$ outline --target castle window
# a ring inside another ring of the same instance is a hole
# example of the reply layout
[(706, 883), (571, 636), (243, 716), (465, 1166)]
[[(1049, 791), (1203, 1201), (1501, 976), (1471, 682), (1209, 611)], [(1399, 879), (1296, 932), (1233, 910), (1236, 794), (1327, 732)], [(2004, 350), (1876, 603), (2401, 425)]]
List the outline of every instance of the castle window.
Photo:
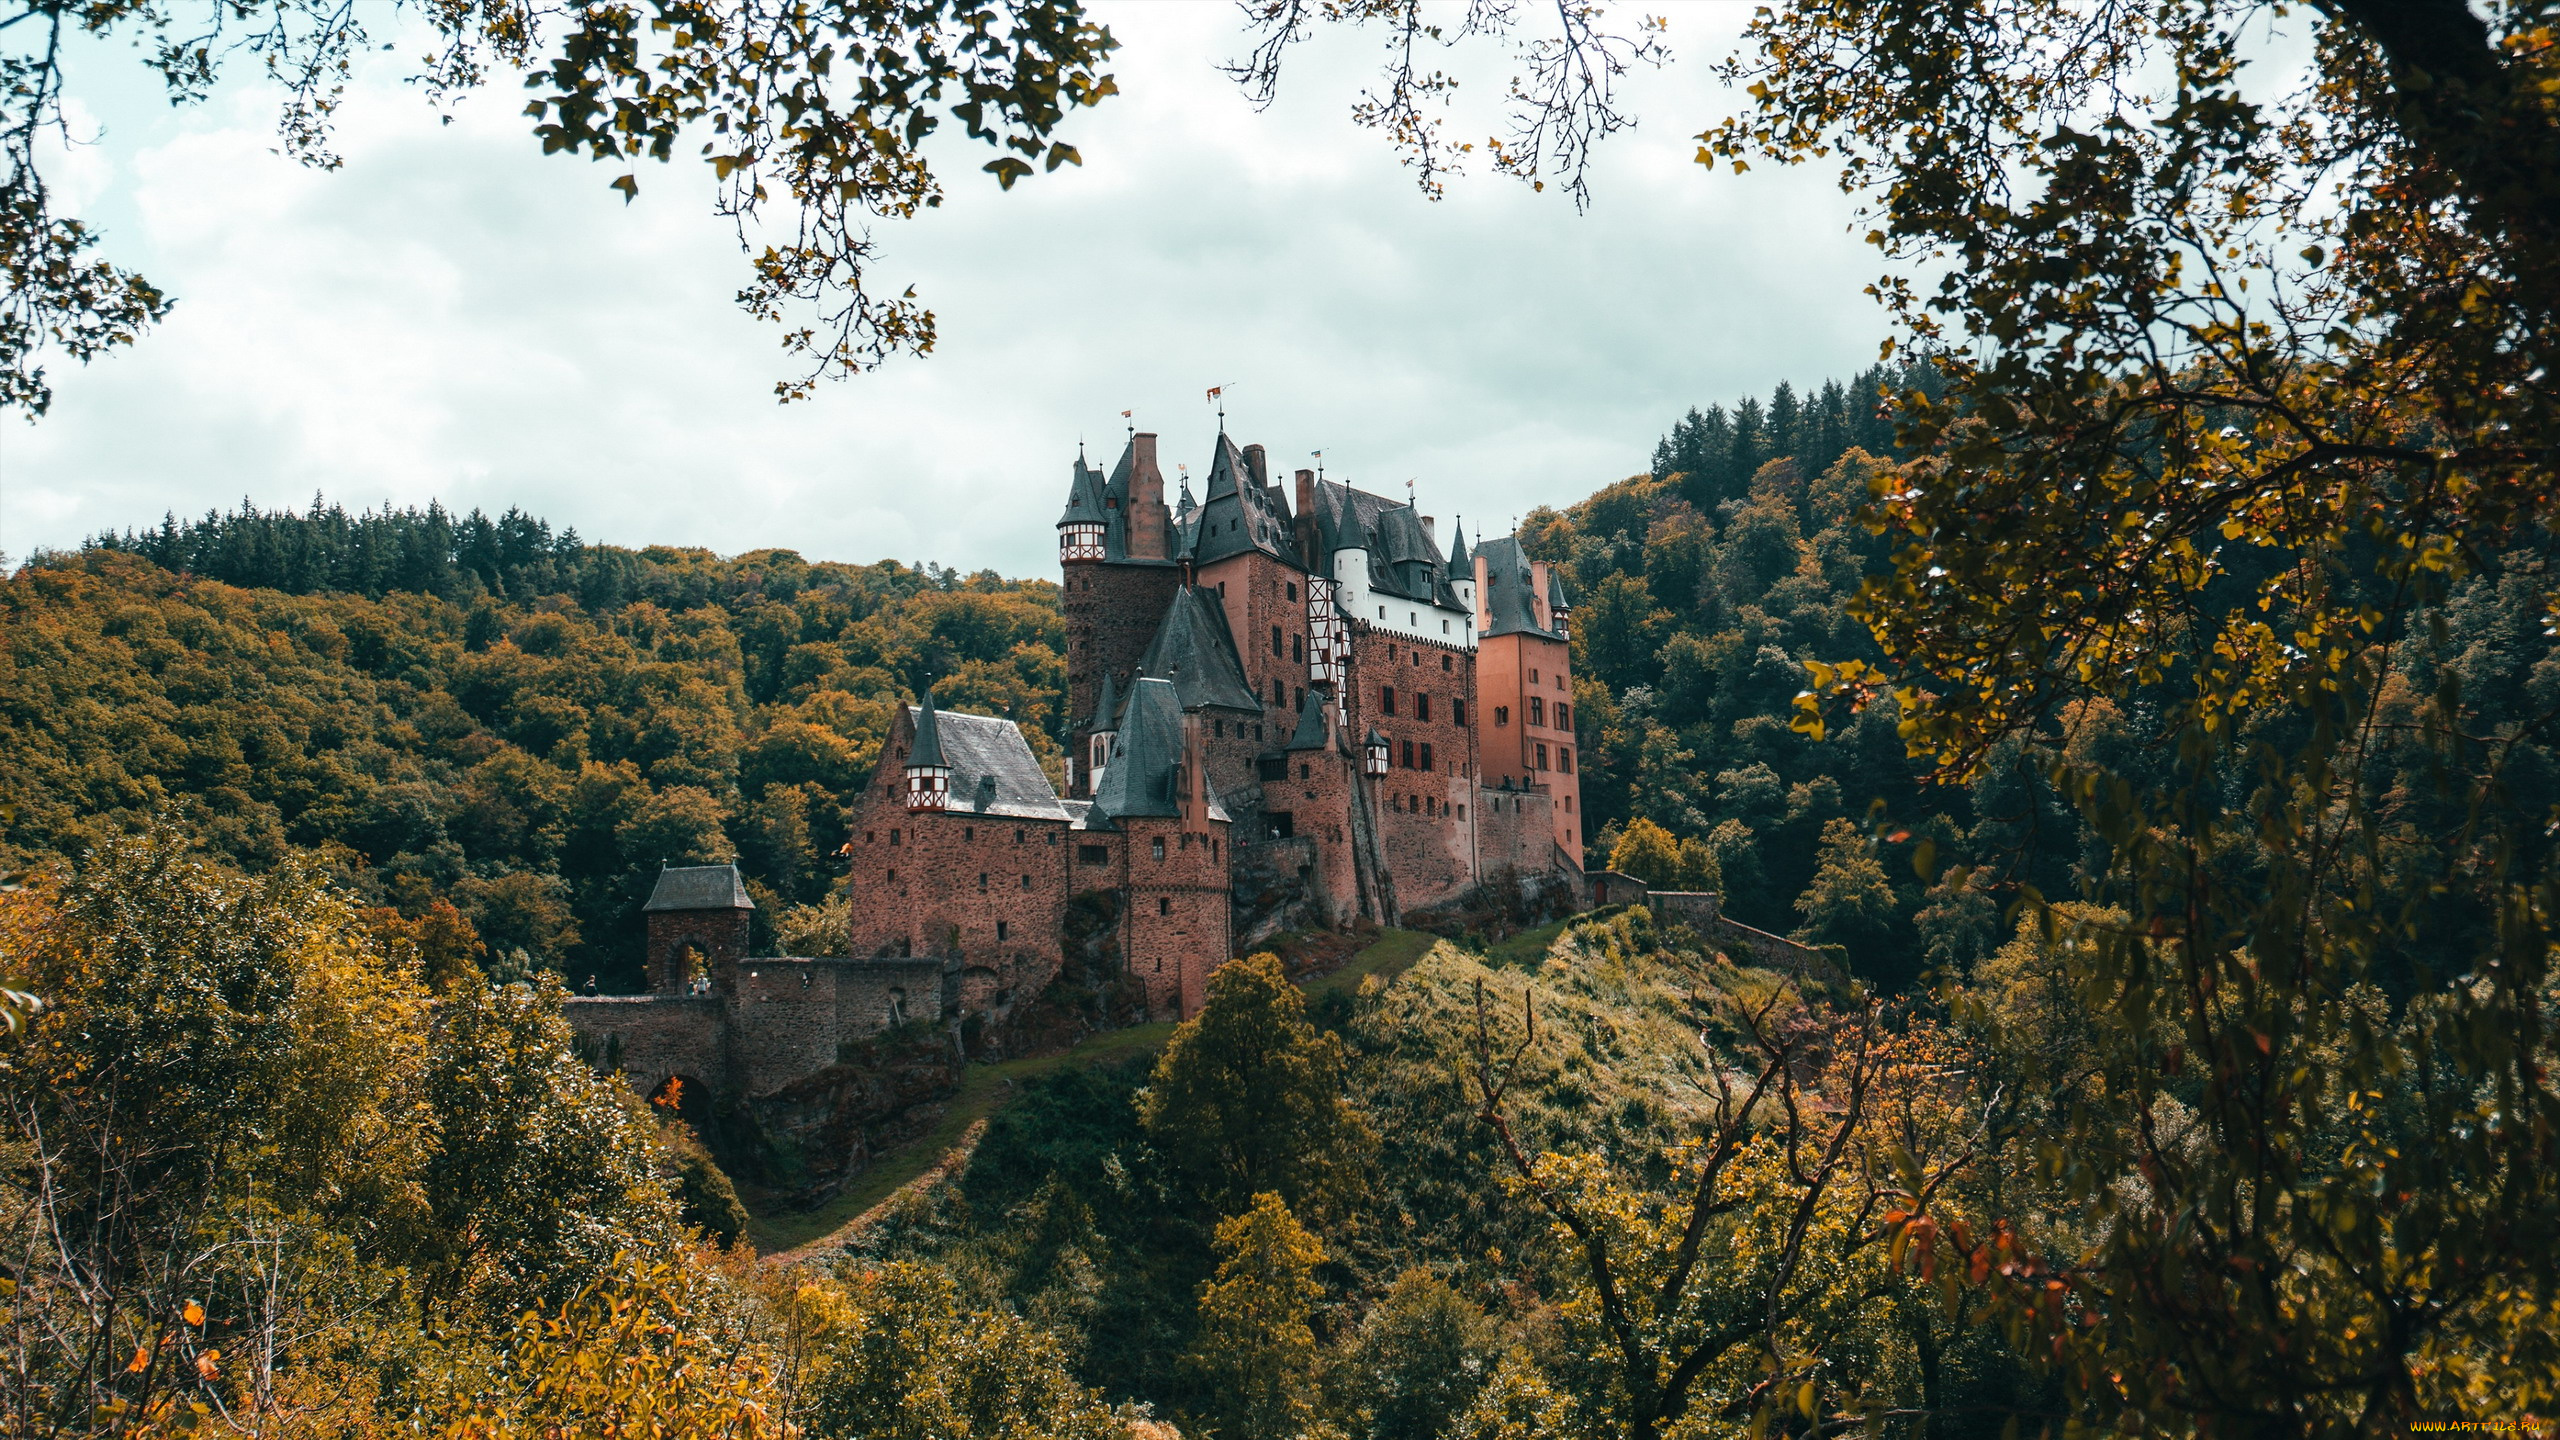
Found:
[(1032, 877), (1026, 873), (1021, 876), (1021, 889), (1028, 890), (1032, 888)]
[(876, 839), (876, 832), (872, 831), (865, 831), (865, 844), (875, 843)]
[(974, 842), (974, 826), (964, 826), (964, 842)]
[(1219, 859), (1219, 854), (1220, 848), (1218, 840), (1212, 837), (1209, 842), (1213, 861)]
[(1539, 680), (1539, 671), (1535, 668), (1529, 669), (1529, 679), (1531, 684), (1536, 684)]
[(1053, 847), (1057, 845), (1059, 837), (1055, 830), (1047, 833), (1046, 843)]
[(1159, 836), (1151, 839), (1151, 859), (1162, 862), (1166, 857), (1166, 845), (1163, 837)]
[(1015, 842), (1017, 845), (1026, 843), (1027, 839), (1027, 831), (1022, 828), (1017, 828), (1015, 835)]
[(1557, 752), (1558, 764), (1559, 773), (1569, 774), (1573, 773), (1572, 758), (1569, 749), (1559, 747)]
[(1271, 639), (1271, 650), (1274, 657), (1279, 658), (1283, 652), (1283, 634), (1282, 627), (1276, 624), (1270, 627)]
[(1273, 683), (1273, 696), (1272, 703), (1275, 707), (1286, 705), (1284, 682), (1275, 676)]
[(995, 923), (996, 939), (1000, 942), (1007, 940), (1009, 935), (1009, 925), (1007, 921), (999, 920)]
[(1393, 716), (1397, 713), (1395, 691), (1393, 687), (1381, 687), (1380, 696), (1380, 707), (1382, 715)]
[(900, 845), (901, 833), (898, 829), (893, 828), (889, 833), (889, 844), (894, 847)]
[(1299, 599), (1297, 588), (1294, 582), (1286, 582), (1286, 598), (1291, 601)]
[(1258, 722), (1254, 725), (1254, 738), (1258, 741), (1264, 740), (1264, 727), (1262, 723)]
[(893, 867), (886, 871), (886, 881), (893, 884), (897, 878), (897, 873)]
[(1217, 593), (1222, 600), (1225, 596), (1226, 590), (1225, 581), (1220, 581), (1217, 585)]
[(1299, 767), (1299, 778), (1303, 781), (1311, 778), (1311, 768), (1309, 764), (1301, 763)]
[(981, 872), (978, 876), (978, 889), (983, 892), (989, 890), (989, 875), (985, 872)]
[(1463, 824), (1466, 820), (1466, 811), (1465, 806), (1461, 805), (1456, 807), (1456, 819)]
[(1543, 698), (1533, 696), (1528, 698), (1528, 724), (1536, 726), (1545, 724)]
[(1109, 851), (1106, 845), (1081, 844), (1077, 847), (1079, 864), (1093, 866), (1100, 866), (1109, 864)]
[(1415, 744), (1411, 739), (1407, 739), (1402, 742), (1402, 759), (1404, 768), (1411, 769), (1415, 768)]
[(1494, 712), (1496, 727), (1507, 727), (1509, 719), (1509, 706), (1496, 706)]
[(1421, 761), (1420, 768), (1426, 771), (1432, 771), (1434, 767), (1433, 745), (1425, 741), (1420, 747)]
[(1535, 746), (1535, 768), (1540, 771), (1546, 771), (1550, 769), (1548, 748), (1546, 744), (1540, 743)]
[(1378, 618), (1383, 621), (1386, 617), (1386, 610), (1384, 606), (1378, 607)]
[[(1450, 621), (1443, 617), (1442, 624), (1443, 634), (1449, 633), (1450, 627)], [(1444, 656), (1444, 667), (1446, 663), (1446, 659)]]
[(1574, 797), (1569, 794), (1565, 797), (1565, 809), (1567, 813), (1572, 813), (1574, 809)]
[(1441, 658), (1441, 664), (1444, 672), (1450, 672), (1453, 668), (1453, 657), (1444, 654)]
[(1297, 634), (1290, 637), (1290, 659), (1294, 662), (1304, 660), (1304, 634)]
[(1416, 719), (1427, 722), (1431, 717), (1430, 695), (1418, 693), (1414, 698), (1414, 711)]
[[(1170, 901), (1168, 897), (1159, 897), (1158, 903), (1160, 916), (1170, 916)], [(1159, 973), (1161, 970), (1161, 962), (1159, 959), (1158, 966)]]
[(1462, 699), (1452, 699), (1451, 704), (1451, 723), (1455, 726), (1462, 729), (1467, 725), (1466, 712), (1466, 701)]
[(1225, 732), (1225, 723), (1222, 719), (1214, 722), (1214, 733), (1219, 738), (1224, 738)]
[(1555, 704), (1555, 728), (1569, 730), (1573, 727), (1570, 716), (1570, 707), (1565, 703), (1560, 701)]
[(804, 989), (810, 988), (812, 981), (812, 974), (804, 969), (800, 976), (801, 983)]

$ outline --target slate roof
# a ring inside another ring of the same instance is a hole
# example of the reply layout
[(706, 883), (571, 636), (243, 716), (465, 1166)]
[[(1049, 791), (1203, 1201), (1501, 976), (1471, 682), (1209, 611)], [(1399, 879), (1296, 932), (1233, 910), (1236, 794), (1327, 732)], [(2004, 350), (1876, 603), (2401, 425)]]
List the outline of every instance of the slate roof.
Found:
[(1324, 697), (1320, 691), (1310, 691), (1305, 696), (1296, 727), (1285, 748), (1290, 751), (1321, 749), (1328, 744), (1328, 729), (1324, 715)]
[(932, 690), (928, 687), (916, 712), (917, 716), (913, 743), (905, 763), (907, 768), (935, 767), (947, 765), (939, 739), (938, 712), (934, 702)]
[(1536, 623), (1533, 577), (1529, 561), (1515, 537), (1505, 536), (1483, 541), (1476, 547), (1475, 555), (1486, 562), (1486, 585), (1478, 601), (1488, 620), (1483, 633), (1487, 638), (1516, 633), (1527, 633), (1560, 640), (1565, 637)]
[(1195, 563), (1205, 564), (1255, 550), (1302, 569), (1302, 559), (1295, 553), (1293, 521), (1279, 487), (1262, 485), (1251, 472), (1237, 446), (1221, 432), (1214, 451), (1205, 501), (1202, 505), (1194, 553)]
[(1089, 468), (1081, 450), (1071, 473), (1069, 497), (1057, 525), (1061, 527), (1082, 523), (1108, 523), (1108, 514), (1103, 503), (1103, 477), (1100, 472)]
[[(942, 762), (953, 769), (947, 803), (950, 813), (993, 815), (1006, 818), (1061, 821), (1068, 818), (1056, 792), (1015, 722), (999, 717), (944, 711), (933, 714)], [(910, 705), (908, 715), (921, 728), (927, 711)]]
[(1114, 676), (1107, 669), (1102, 677), (1096, 705), (1086, 729), (1088, 733), (1108, 731), (1114, 728), (1122, 702)]
[(713, 910), (756, 908), (744, 887), (742, 878), (734, 864), (662, 868), (651, 896), (644, 906), (644, 912)]
[(1453, 528), (1453, 539), (1444, 571), (1445, 578), (1453, 584), (1463, 581), (1471, 582), (1473, 578), (1472, 559), (1465, 541), (1462, 518)]
[(1213, 707), (1259, 713), (1262, 702), (1247, 680), (1222, 607), (1213, 594), (1192, 584), (1178, 589), (1139, 665), (1140, 685), (1147, 679), (1169, 680), (1178, 693), (1182, 710)]
[[(1093, 798), (1093, 813), (1107, 819), (1134, 817), (1170, 817), (1179, 814), (1173, 786), (1175, 768), (1183, 762), (1185, 749), (1184, 704), (1173, 682), (1149, 677), (1139, 679), (1132, 687), (1123, 724), (1113, 738), (1103, 779)], [(1207, 818), (1222, 820), (1229, 818), (1211, 791)], [(1088, 815), (1088, 828), (1099, 828)]]
[(1347, 548), (1368, 551), (1370, 584), (1374, 590), (1401, 598), (1463, 610), (1449, 586), (1446, 560), (1423, 526), (1415, 506), (1331, 482), (1318, 482), (1315, 488), (1316, 527), (1324, 572), (1331, 573), (1334, 553)]

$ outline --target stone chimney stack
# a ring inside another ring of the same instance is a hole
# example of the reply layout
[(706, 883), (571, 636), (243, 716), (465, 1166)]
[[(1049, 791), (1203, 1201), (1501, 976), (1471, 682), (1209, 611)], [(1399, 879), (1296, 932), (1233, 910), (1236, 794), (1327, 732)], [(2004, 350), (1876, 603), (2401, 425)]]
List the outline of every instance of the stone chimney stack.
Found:
[(1157, 461), (1157, 434), (1143, 431), (1134, 436), (1127, 530), (1127, 552), (1132, 559), (1169, 559), (1170, 513), (1164, 501), (1164, 483)]
[(1241, 452), (1247, 471), (1257, 488), (1267, 489), (1270, 484), (1265, 447), (1257, 442), (1243, 447)]
[(1436, 548), (1436, 517), (1425, 515), (1420, 517), (1420, 522), (1427, 538)]

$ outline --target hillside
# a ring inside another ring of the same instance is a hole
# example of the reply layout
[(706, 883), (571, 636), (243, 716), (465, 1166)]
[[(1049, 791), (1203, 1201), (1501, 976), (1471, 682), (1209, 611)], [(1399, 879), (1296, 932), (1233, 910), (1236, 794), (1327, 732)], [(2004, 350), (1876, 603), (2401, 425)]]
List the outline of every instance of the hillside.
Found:
[[(757, 900), (760, 943), (793, 906), (821, 900), (836, 868), (844, 801), (866, 778), (892, 710), (930, 680), (953, 705), (1015, 715), (1052, 764), (1064, 686), (1054, 585), (899, 566), (810, 565), (786, 550), (721, 559), (699, 550), (578, 548), (570, 566), (437, 570), (434, 590), (293, 593), (302, 570), (214, 563), (256, 587), (164, 569), (132, 551), (103, 545), (31, 564), (0, 584), (0, 737), (14, 757), (0, 778), (0, 844), (17, 864), (74, 850), (164, 812), (232, 859), (266, 868), (297, 846), (334, 855), (340, 879), (366, 899), (415, 914), (440, 897), (462, 909), (502, 970), (538, 967), (635, 986), (638, 911), (661, 859), (738, 860)], [(611, 593), (577, 599), (579, 576), (612, 576)], [(279, 524), (253, 516), (246, 529), (264, 536)]]

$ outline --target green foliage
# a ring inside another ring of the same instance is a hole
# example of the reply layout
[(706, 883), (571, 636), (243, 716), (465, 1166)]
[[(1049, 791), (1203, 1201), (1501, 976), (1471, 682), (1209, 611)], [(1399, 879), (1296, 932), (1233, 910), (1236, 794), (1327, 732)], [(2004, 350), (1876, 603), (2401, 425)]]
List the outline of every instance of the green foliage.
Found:
[(1355, 1440), (1437, 1440), (1477, 1399), (1503, 1357), (1500, 1330), (1480, 1308), (1429, 1271), (1415, 1267), (1400, 1275), (1347, 1339), (1333, 1369), (1337, 1394), (1332, 1405)]
[[(807, 395), (815, 382), (933, 347), (933, 317), (912, 294), (884, 299), (865, 290), (873, 221), (911, 216), (943, 198), (933, 161), (950, 157), (927, 141), (950, 119), (997, 154), (981, 168), (1006, 189), (1032, 172), (1082, 160), (1056, 133), (1069, 114), (1117, 92), (1100, 67), (1118, 43), (1070, 0), (985, 5), (965, 0), (769, 12), (744, 2), (558, 6), (486, 0), (428, 7), (424, 84), (441, 105), (510, 71), (534, 94), (525, 109), (542, 150), (628, 164), (670, 160), (680, 142), (712, 171), (719, 214), (738, 217), (753, 272), (738, 301), (753, 316), (787, 325), (782, 344), (811, 369), (775, 387), (785, 401)], [(172, 302), (144, 278), (91, 255), (98, 234), (78, 219), (55, 214), (38, 138), (64, 126), (68, 60), (82, 37), (135, 44), (178, 105), (205, 98), (235, 45), (255, 51), (282, 90), (281, 150), (315, 168), (336, 168), (330, 131), (352, 60), (376, 39), (356, 12), (275, 0), (193, 6), (181, 0), (107, 0), (77, 13), (30, 4), (0, 23), (37, 22), (22, 53), (10, 60), (0, 134), (10, 186), (0, 212), (0, 268), (12, 278), (0, 314), (0, 404), (42, 413), (51, 397), (37, 356), (55, 345), (81, 361), (135, 340)], [(746, 238), (777, 204), (778, 241)], [(637, 174), (623, 173), (608, 188), (635, 199)]]
[(1215, 1232), (1216, 1274), (1199, 1292), (1199, 1331), (1187, 1363), (1200, 1379), (1210, 1433), (1224, 1440), (1296, 1435), (1313, 1414), (1317, 1344), (1308, 1320), (1313, 1302), (1323, 1293), (1313, 1274), (1325, 1257), (1322, 1245), (1301, 1226), (1277, 1193), (1256, 1194), (1249, 1210), (1220, 1222)]
[(1365, 1120), (1342, 1096), (1343, 1054), (1339, 1036), (1318, 1033), (1305, 1019), (1305, 1002), (1275, 956), (1265, 953), (1229, 962), (1212, 973), (1203, 1010), (1177, 1030), (1158, 1062), (1138, 1111), (1146, 1133), (1185, 1184), (1217, 1212), (1239, 1212), (1270, 1191), (1293, 1210), (1322, 1215), (1349, 1199), (1375, 1140)]
[(804, 1422), (814, 1434), (871, 1440), (936, 1440), (961, 1435), (1021, 1440), (1120, 1440), (1125, 1433), (1117, 1417), (1071, 1377), (1056, 1341), (1005, 1309), (968, 1306), (948, 1272), (903, 1262), (848, 1274), (840, 1292), (805, 1297), (816, 1318), (802, 1405)]
[[(586, 547), (513, 513), (496, 522), (425, 517), (224, 516), (45, 561), (0, 582), (1, 650), (18, 681), (0, 728), (17, 761), (0, 779), (0, 841), (17, 857), (70, 853), (169, 813), (238, 863), (271, 867), (296, 845), (333, 857), (339, 882), (414, 923), (451, 904), (437, 939), (411, 935), (442, 988), (461, 957), (505, 969), (518, 949), (539, 969), (636, 988), (640, 909), (659, 864), (737, 858), (767, 905), (758, 920), (824, 899), (843, 837), (842, 805), (866, 782), (891, 712), (930, 677), (960, 675), (1012, 705), (1039, 753), (1052, 754), (1065, 698), (1054, 587), (895, 566), (812, 566), (781, 550), (721, 561), (697, 552)], [(135, 558), (134, 550), (256, 589), (173, 575)], [(366, 569), (423, 553), (440, 563)]]

